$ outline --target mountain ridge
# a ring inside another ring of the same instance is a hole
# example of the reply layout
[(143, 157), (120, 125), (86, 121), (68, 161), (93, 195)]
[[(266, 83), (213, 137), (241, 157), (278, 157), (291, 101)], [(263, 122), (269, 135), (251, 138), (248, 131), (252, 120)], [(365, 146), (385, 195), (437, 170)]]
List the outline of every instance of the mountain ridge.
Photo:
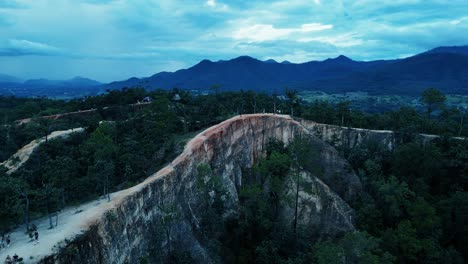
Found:
[[(363, 91), (375, 94), (392, 94), (419, 95), (421, 91), (430, 87), (436, 87), (446, 93), (453, 94), (468, 94), (467, 78), (468, 72), (468, 57), (466, 57), (468, 46), (459, 46), (455, 47), (440, 47), (402, 59), (363, 61), (356, 61), (344, 55), (339, 56), (321, 61), (311, 61), (302, 63), (278, 62), (271, 59), (263, 61), (247, 56), (240, 56), (234, 59), (217, 61), (203, 60), (191, 67), (173, 72), (158, 73), (146, 78), (133, 78), (126, 81), (111, 82), (107, 87), (111, 89), (119, 89), (123, 87), (142, 87), (146, 89), (171, 89), (176, 87), (181, 89), (194, 90), (207, 89), (214, 84), (219, 84), (222, 90), (253, 90), (270, 93), (275, 92), (282, 92), (286, 87), (298, 90), (318, 90), (333, 93)], [(445, 70), (439, 72), (440, 67)]]
[(188, 90), (206, 91), (215, 84), (219, 85), (222, 91), (254, 90), (258, 92), (275, 93), (282, 93), (286, 87), (300, 91), (307, 90), (323, 91), (329, 93), (336, 93), (362, 91), (372, 94), (417, 95), (422, 91), (430, 87), (435, 87), (448, 94), (468, 95), (468, 46), (447, 46), (435, 48), (403, 59), (365, 61), (356, 61), (344, 55), (319, 61), (312, 61), (301, 63), (292, 63), (288, 61), (279, 62), (273, 59), (261, 60), (248, 56), (241, 56), (228, 60), (213, 61), (205, 59), (190, 67), (172, 72), (163, 71), (144, 78), (132, 77), (128, 79), (103, 84), (93, 80), (81, 77), (60, 81), (42, 79), (28, 80), (22, 83), (14, 82), (3, 82), (0, 74), (0, 95), (33, 96), (51, 96), (65, 94), (74, 97), (97, 94), (101, 93), (107, 90), (137, 87), (141, 87), (149, 90), (178, 88)]

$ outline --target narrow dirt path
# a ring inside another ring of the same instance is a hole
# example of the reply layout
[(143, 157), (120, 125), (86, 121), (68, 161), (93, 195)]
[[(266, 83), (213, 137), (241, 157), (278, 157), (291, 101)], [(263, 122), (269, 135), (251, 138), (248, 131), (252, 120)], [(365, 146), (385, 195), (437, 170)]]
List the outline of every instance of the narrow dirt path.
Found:
[[(39, 243), (35, 244), (25, 232), (25, 227), (21, 226), (10, 233), (11, 243), (9, 248), (0, 249), (0, 263), (3, 263), (8, 254), (11, 258), (15, 254), (24, 259), (24, 263), (36, 263), (44, 257), (50, 255), (58, 250), (57, 245), (64, 244), (64, 239), (73, 240), (73, 238), (83, 233), (89, 226), (85, 225), (86, 220), (102, 213), (102, 207), (107, 208), (107, 205), (112, 205), (112, 199), (110, 203), (105, 199), (99, 199), (74, 207), (70, 207), (63, 210), (58, 214), (58, 225), (50, 229), (49, 220), (46, 216), (30, 223), (37, 226), (39, 237)], [(52, 217), (54, 226), (55, 224), (55, 217)]]
[[(29, 158), (36, 148), (46, 141), (46, 137), (43, 137), (32, 141), (20, 149), (7, 160), (1, 163), (0, 162), (0, 166), (3, 166), (7, 168), (7, 174), (10, 174), (14, 172), (24, 164)], [(84, 128), (80, 127), (78, 128), (74, 128), (66, 130), (56, 131), (52, 132), (47, 136), (48, 140), (52, 140), (58, 138), (65, 137), (73, 133), (80, 133), (84, 131)]]

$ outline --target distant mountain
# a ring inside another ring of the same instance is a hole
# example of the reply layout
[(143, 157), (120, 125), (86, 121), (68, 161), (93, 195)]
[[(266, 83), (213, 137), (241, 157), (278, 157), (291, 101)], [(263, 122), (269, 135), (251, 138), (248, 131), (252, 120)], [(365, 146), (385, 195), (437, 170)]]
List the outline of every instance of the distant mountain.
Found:
[(362, 91), (374, 94), (394, 94), (419, 95), (425, 88), (434, 87), (448, 94), (459, 94), (468, 95), (468, 46), (456, 46), (454, 47), (440, 47), (403, 59), (367, 61), (355, 61), (343, 55), (321, 61), (312, 61), (298, 64), (285, 61), (280, 63), (272, 59), (263, 61), (247, 56), (242, 56), (234, 59), (216, 61), (204, 60), (187, 69), (182, 69), (175, 72), (161, 72), (145, 78), (138, 78), (134, 77), (127, 80), (101, 84), (96, 81), (80, 77), (62, 81), (41, 79), (29, 80), (23, 83), (2, 82), (0, 74), (0, 95), (34, 96), (71, 97), (99, 94), (108, 89), (121, 89), (125, 87), (142, 87), (150, 90), (179, 88), (183, 89), (205, 91), (215, 84), (220, 85), (222, 91), (252, 90), (270, 93), (281, 93), (286, 88), (301, 90), (314, 90), (332, 93), (340, 92)]
[(67, 80), (59, 80), (37, 79), (33, 79), (25, 81), (24, 84), (30, 86), (62, 86), (81, 87), (96, 86), (101, 84), (100, 82), (86, 78), (80, 77), (74, 77), (74, 78)]
[(262, 61), (246, 56), (242, 56), (231, 60), (214, 62), (208, 60), (204, 60), (190, 68), (177, 71), (172, 73), (164, 72), (145, 78), (132, 78), (126, 81), (114, 82), (104, 86), (113, 89), (119, 89), (123, 87), (142, 87), (148, 89), (171, 89), (175, 87), (192, 90), (206, 90), (214, 84), (219, 84), (222, 90), (252, 90), (268, 92), (283, 92), (286, 87), (299, 90), (319, 90), (327, 92), (340, 92), (363, 91), (375, 94), (396, 94), (419, 95), (421, 91), (430, 87), (435, 87), (446, 93), (457, 94), (468, 94), (468, 45), (459, 47), (441, 47), (404, 59), (371, 61), (367, 62), (353, 60), (343, 55), (322, 61), (314, 61), (298, 64), (287, 62), (279, 63), (273, 60)]
[(324, 80), (313, 80), (303, 85), (300, 89), (310, 89), (310, 87), (317, 88), (317, 90), (342, 92), (355, 91), (364, 91), (375, 94), (395, 94), (418, 95), (424, 90), (430, 87), (434, 87), (448, 94), (468, 94), (468, 55), (453, 53), (445, 53), (429, 52), (407, 58), (393, 61), (384, 65), (378, 65), (364, 72), (353, 72), (341, 78), (331, 78)]
[(369, 68), (390, 63), (386, 61), (370, 62), (360, 62), (354, 61), (344, 56), (319, 62), (315, 61), (300, 64), (286, 63), (279, 63), (271, 61), (264, 62), (247, 56), (242, 56), (231, 60), (214, 62), (208, 60), (204, 60), (190, 68), (177, 71), (173, 73), (164, 72), (156, 74), (150, 77), (138, 79), (134, 78), (124, 81), (111, 83), (105, 86), (114, 89), (119, 89), (123, 87), (133, 87), (137, 86), (149, 89), (170, 89), (174, 87), (185, 89), (190, 89), (205, 90), (214, 84), (219, 84), (223, 90), (249, 90), (249, 89), (268, 92), (282, 92), (285, 87), (298, 88), (303, 84), (313, 80), (318, 80), (330, 78), (340, 78), (345, 76), (352, 72), (357, 72), (369, 70)]
[(103, 91), (102, 83), (87, 78), (79, 77), (75, 77), (68, 80), (33, 79), (22, 82), (4, 82), (0, 81), (0, 95), (5, 95), (9, 96), (11, 95), (23, 97), (46, 96), (60, 98), (70, 98), (88, 95), (94, 95)]
[(263, 61), (266, 63), (278, 63), (276, 60), (272, 59), (268, 59), (268, 60)]
[(0, 72), (0, 83), (17, 83), (22, 82), (22, 80), (16, 77), (4, 74), (1, 74)]

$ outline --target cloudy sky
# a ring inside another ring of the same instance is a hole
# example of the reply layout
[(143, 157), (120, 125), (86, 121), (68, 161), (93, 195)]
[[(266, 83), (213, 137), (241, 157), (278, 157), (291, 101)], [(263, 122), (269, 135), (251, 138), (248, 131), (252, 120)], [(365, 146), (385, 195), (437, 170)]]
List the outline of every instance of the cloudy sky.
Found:
[(84, 76), (101, 81), (121, 80), (134, 76), (148, 76), (160, 71), (171, 71), (191, 66), (204, 58), (212, 60), (228, 59), (243, 55), (264, 59), (288, 60), (294, 62), (321, 60), (343, 54), (356, 60), (382, 59), (408, 56), (442, 45), (468, 45), (468, 0), (239, 0), (0, 0), (0, 73), (12, 75), (23, 78), (38, 78), (63, 79), (78, 76)]

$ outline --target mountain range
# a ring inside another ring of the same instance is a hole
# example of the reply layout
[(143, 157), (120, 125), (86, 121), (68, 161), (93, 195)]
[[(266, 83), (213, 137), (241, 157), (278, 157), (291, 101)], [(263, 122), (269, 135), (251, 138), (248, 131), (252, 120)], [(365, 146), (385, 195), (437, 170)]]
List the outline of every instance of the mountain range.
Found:
[(67, 99), (76, 97), (80, 97), (88, 95), (95, 95), (103, 91), (103, 84), (97, 81), (78, 76), (68, 80), (31, 79), (24, 81), (14, 77), (0, 74), (0, 95), (9, 96), (29, 97), (44, 96), (56, 98), (62, 98)]
[(38, 95), (53, 96), (67, 95), (71, 97), (101, 93), (108, 89), (120, 89), (124, 87), (142, 87), (149, 90), (158, 89), (171, 89), (175, 87), (183, 89), (205, 91), (214, 85), (218, 85), (222, 91), (245, 90), (252, 90), (270, 93), (281, 93), (286, 88), (298, 90), (318, 90), (331, 93), (362, 91), (372, 94), (388, 94), (417, 95), (429, 87), (434, 87), (448, 94), (468, 95), (468, 46), (455, 46), (453, 47), (439, 47), (407, 58), (390, 60), (362, 61), (355, 61), (343, 55), (322, 61), (312, 61), (298, 64), (285, 61), (281, 63), (271, 59), (263, 61), (247, 56), (242, 56), (234, 59), (217, 61), (204, 60), (189, 68), (171, 72), (161, 72), (145, 78), (135, 78), (103, 84), (89, 79), (78, 77), (68, 81), (30, 80), (20, 83), (15, 77), (0, 75), (0, 94), (7, 94), (21, 96), (34, 96)]

